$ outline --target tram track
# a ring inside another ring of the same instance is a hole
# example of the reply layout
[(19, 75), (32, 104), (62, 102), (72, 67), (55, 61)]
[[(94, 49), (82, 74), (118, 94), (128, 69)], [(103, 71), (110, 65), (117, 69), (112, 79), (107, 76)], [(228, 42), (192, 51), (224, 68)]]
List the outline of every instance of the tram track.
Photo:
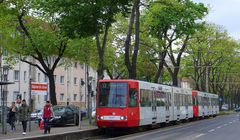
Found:
[(218, 119), (217, 120), (222, 118), (222, 116), (219, 116), (215, 118), (209, 117), (211, 118), (201, 120), (186, 122), (176, 123), (178, 124), (170, 123), (166, 124), (159, 127), (148, 129), (143, 130), (145, 131), (135, 130), (137, 129), (130, 130), (124, 129), (124, 131), (118, 130), (114, 130), (114, 129), (107, 132), (105, 132), (101, 135), (90, 137), (82, 139), (78, 139), (81, 140), (106, 140), (104, 139), (113, 140), (119, 140), (127, 138), (127, 137), (137, 135), (135, 136), (145, 133), (152, 133), (161, 129), (161, 132), (162, 134), (167, 133), (170, 131), (177, 130), (181, 129), (181, 130), (185, 129), (189, 129), (194, 128), (194, 125), (198, 124), (198, 126), (201, 126), (206, 124), (207, 123), (211, 124), (212, 121), (216, 119)]

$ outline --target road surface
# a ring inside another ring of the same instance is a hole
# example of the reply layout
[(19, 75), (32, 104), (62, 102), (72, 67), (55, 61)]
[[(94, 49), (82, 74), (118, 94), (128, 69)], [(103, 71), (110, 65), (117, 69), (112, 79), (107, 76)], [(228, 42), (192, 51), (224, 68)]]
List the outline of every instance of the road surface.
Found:
[(126, 136), (120, 137), (117, 139), (132, 140), (236, 140), (240, 139), (240, 123), (238, 114), (233, 114), (231, 115), (219, 116), (215, 118), (211, 118), (182, 124), (168, 127), (161, 128), (144, 132), (134, 134)]

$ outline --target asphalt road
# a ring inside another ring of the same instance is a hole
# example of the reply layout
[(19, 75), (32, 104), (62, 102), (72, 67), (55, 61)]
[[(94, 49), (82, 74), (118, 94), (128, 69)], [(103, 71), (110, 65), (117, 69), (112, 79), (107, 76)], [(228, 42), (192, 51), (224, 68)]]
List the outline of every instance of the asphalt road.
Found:
[(120, 137), (117, 139), (132, 140), (236, 140), (240, 139), (240, 123), (238, 114), (233, 114), (231, 115), (219, 116), (215, 118), (211, 118), (192, 122), (182, 124), (168, 127), (161, 128), (149, 131), (134, 134), (126, 136)]

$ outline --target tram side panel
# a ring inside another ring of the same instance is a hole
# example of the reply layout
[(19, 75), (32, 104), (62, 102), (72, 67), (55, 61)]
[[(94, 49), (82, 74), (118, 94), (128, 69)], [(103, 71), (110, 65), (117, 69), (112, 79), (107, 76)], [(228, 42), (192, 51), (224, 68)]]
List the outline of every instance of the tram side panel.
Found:
[(152, 108), (152, 94), (153, 90), (149, 87), (151, 87), (151, 84), (146, 82), (139, 82), (140, 104), (139, 103), (140, 109), (140, 121), (139, 125), (141, 126), (145, 125), (149, 125), (152, 124), (153, 113)]
[(217, 101), (219, 101), (218, 97), (219, 99), (218, 95), (214, 94), (216, 95), (213, 95), (213, 113), (214, 115), (218, 115), (219, 113), (219, 102)]
[(170, 95), (172, 90), (170, 86), (163, 85), (157, 84), (152, 84), (154, 83), (149, 84), (145, 82), (140, 82), (139, 86), (140, 96), (140, 125), (149, 125), (158, 123), (167, 122), (171, 121), (171, 117), (170, 113), (171, 107), (171, 96), (173, 95)]
[(163, 91), (159, 89), (156, 89), (155, 94), (156, 98), (157, 112), (157, 123), (158, 123), (166, 122), (167, 119), (170, 119), (165, 116), (167, 116), (166, 113), (166, 93)]
[(174, 118), (173, 116), (174, 120), (180, 120), (181, 110), (180, 111), (181, 101), (181, 92), (182, 92), (180, 88), (174, 87), (173, 88), (174, 103)]
[(199, 106), (198, 104), (199, 110), (199, 117), (204, 117), (205, 115), (205, 111), (206, 113), (205, 109), (206, 111), (204, 103), (204, 93), (199, 91), (198, 92), (198, 100)]
[(193, 117), (193, 107), (192, 94), (192, 90), (190, 89), (183, 89), (183, 92), (185, 96), (185, 103), (186, 101), (185, 106), (186, 111), (185, 114), (185, 118), (184, 119), (194, 118)]
[(194, 90), (192, 92), (192, 96), (193, 110), (193, 117), (195, 118), (199, 117), (199, 108), (198, 104), (199, 106), (198, 97), (198, 91)]
[(127, 115), (128, 125), (130, 127), (135, 127), (140, 125), (140, 98), (139, 91), (140, 93), (139, 88), (139, 82), (133, 81), (135, 82), (131, 82), (131, 81), (127, 84), (129, 84), (129, 88), (128, 101), (128, 108), (127, 112), (128, 111)]

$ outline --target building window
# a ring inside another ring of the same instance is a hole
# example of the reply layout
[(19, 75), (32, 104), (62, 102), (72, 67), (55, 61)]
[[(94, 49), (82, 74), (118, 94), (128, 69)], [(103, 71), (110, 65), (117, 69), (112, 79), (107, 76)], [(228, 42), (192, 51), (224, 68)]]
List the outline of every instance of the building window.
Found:
[(78, 100), (77, 99), (77, 94), (74, 94), (74, 101)]
[(42, 74), (38, 73), (38, 82), (41, 82), (41, 75)]
[(85, 83), (82, 77), (80, 81), (81, 86), (83, 86)]
[(84, 65), (82, 64), (80, 64), (81, 69), (84, 69)]
[(24, 71), (24, 80), (25, 82), (27, 78), (25, 77), (27, 77), (27, 73), (28, 72)]
[(46, 82), (48, 82), (48, 78), (45, 74), (44, 77), (44, 82), (48, 83)]
[(81, 95), (80, 98), (80, 102), (83, 101), (83, 95)]
[(44, 101), (47, 101), (47, 96), (49, 95), (44, 95)]
[(75, 68), (77, 68), (77, 64), (79, 63), (75, 62), (74, 65)]
[(77, 84), (77, 77), (74, 77), (74, 84)]
[(64, 76), (61, 76), (60, 79), (60, 83), (63, 84), (64, 84)]
[(15, 70), (14, 73), (14, 79), (15, 81), (19, 81), (19, 70)]
[(62, 92), (60, 95), (60, 101), (63, 101), (64, 99), (64, 94)]
[(26, 92), (24, 92), (24, 96), (23, 96), (25, 100), (26, 98)]
[(13, 101), (16, 101), (19, 94), (19, 92), (18, 91), (14, 91), (13, 94)]

